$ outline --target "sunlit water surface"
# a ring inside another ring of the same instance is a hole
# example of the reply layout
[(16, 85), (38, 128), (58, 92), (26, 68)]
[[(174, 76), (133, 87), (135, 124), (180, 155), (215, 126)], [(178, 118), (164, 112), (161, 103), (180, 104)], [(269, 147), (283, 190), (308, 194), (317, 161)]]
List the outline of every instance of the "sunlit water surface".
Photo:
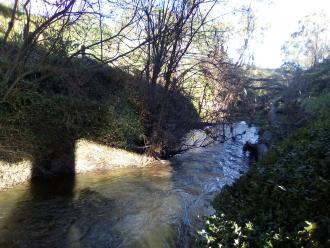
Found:
[(257, 139), (256, 128), (247, 126), (243, 121), (235, 125), (234, 132), (239, 133), (247, 132), (235, 141), (230, 140), (222, 144), (217, 144), (207, 148), (198, 148), (174, 157), (171, 161), (171, 165), (160, 164), (155, 167), (139, 169), (123, 169), (99, 173), (92, 173), (76, 176), (75, 181), (69, 180), (64, 180), (59, 184), (38, 184), (34, 185), (24, 184), (4, 192), (0, 193), (0, 247), (57, 247), (61, 248), (74, 247), (193, 247), (194, 235), (203, 223), (203, 217), (214, 213), (211, 202), (216, 194), (224, 185), (233, 183), (248, 167), (248, 162), (242, 153), (242, 146), (248, 140), (253, 141)]

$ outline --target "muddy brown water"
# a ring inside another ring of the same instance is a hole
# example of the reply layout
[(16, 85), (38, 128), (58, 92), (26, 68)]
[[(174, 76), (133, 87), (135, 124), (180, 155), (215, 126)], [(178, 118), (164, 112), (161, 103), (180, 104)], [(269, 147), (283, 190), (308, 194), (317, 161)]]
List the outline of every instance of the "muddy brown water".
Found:
[(139, 169), (123, 169), (98, 173), (90, 173), (76, 176), (75, 180), (64, 179), (60, 182), (49, 183), (23, 184), (9, 190), (0, 193), (0, 247), (18, 247), (22, 248), (39, 247), (79, 248), (86, 247), (191, 247), (197, 230), (202, 228), (204, 217), (215, 213), (210, 203), (214, 197), (224, 185), (231, 184), (243, 173), (248, 169), (248, 159), (242, 154), (242, 146), (248, 140), (257, 141), (257, 131), (255, 127), (248, 127), (245, 122), (236, 123), (234, 132), (238, 133), (247, 132), (235, 141), (229, 140), (222, 144), (218, 144), (205, 148), (197, 148), (176, 156), (170, 160), (171, 164)]

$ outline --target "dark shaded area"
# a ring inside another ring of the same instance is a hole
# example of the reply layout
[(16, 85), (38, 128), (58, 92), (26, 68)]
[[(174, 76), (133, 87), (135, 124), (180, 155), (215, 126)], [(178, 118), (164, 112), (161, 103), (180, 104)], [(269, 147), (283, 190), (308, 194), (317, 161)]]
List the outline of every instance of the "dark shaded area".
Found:
[[(112, 228), (115, 224), (115, 219), (112, 215), (112, 208), (115, 206), (112, 200), (107, 198), (101, 194), (87, 188), (79, 190), (74, 189), (74, 180), (68, 177), (64, 177), (59, 180), (38, 181), (31, 184), (29, 189), (20, 199), (16, 208), (14, 208), (12, 214), (5, 218), (5, 225), (1, 226), (0, 247), (16, 248), (31, 247), (79, 247), (83, 244), (83, 247), (108, 247), (109, 244), (115, 245), (120, 243), (120, 235), (115, 232)], [(95, 229), (92, 233), (91, 229)], [(102, 234), (103, 236), (96, 236)]]
[[(150, 148), (160, 148), (154, 153), (158, 156), (166, 155), (166, 150), (174, 146), (184, 133), (199, 122), (199, 118), (190, 100), (179, 92), (171, 92), (170, 97), (171, 104), (167, 111), (164, 124), (158, 126), (158, 115), (160, 108), (160, 103), (152, 99), (160, 99), (160, 97), (150, 98), (145, 94), (150, 86), (142, 79), (126, 73), (121, 70), (103, 66), (89, 59), (82, 59), (65, 63), (65, 57), (60, 61), (55, 57), (49, 57), (45, 67), (41, 67), (39, 71), (26, 76), (23, 81), (5, 102), (0, 103), (1, 143), (5, 148), (0, 154), (0, 159), (13, 162), (19, 161), (25, 157), (32, 158), (34, 162), (33, 177), (49, 177), (74, 174), (74, 152), (76, 140), (83, 138), (106, 145), (135, 151), (146, 152), (144, 136), (151, 143)], [(157, 86), (154, 93), (157, 97), (163, 94), (162, 86)]]
[(244, 144), (243, 149), (244, 155), (247, 151), (249, 154), (248, 154), (250, 159), (254, 161), (258, 161), (258, 149), (257, 144), (254, 144), (248, 141)]

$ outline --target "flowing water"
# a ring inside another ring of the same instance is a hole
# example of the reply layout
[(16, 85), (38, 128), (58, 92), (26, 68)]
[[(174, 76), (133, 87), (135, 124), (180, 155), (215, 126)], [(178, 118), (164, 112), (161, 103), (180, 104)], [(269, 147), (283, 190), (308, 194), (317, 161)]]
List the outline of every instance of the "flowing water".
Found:
[(159, 164), (159, 166), (139, 169), (123, 169), (99, 173), (92, 173), (76, 176), (75, 180), (64, 180), (52, 183), (24, 184), (0, 193), (0, 247), (57, 247), (61, 248), (76, 247), (191, 247), (193, 243), (193, 236), (203, 223), (203, 217), (208, 216), (214, 213), (211, 202), (215, 195), (224, 185), (231, 184), (248, 168), (248, 162), (242, 153), (242, 146), (247, 140), (256, 141), (257, 137), (256, 128), (247, 126), (243, 121), (235, 125), (234, 133), (246, 133), (234, 141), (229, 140), (222, 144), (216, 144), (207, 148), (197, 148), (176, 156), (170, 160), (171, 164)]

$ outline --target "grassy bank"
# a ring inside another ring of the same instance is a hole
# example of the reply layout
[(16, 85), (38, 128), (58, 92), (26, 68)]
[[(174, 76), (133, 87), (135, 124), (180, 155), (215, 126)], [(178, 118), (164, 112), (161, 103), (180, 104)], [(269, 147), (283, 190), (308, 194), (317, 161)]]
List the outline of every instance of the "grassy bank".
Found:
[[(291, 102), (295, 102), (299, 109), (294, 110), (306, 116), (302, 126), (291, 122), (289, 126), (285, 123), (283, 135), (275, 142), (273, 151), (262, 161), (253, 165), (248, 173), (239, 180), (231, 187), (225, 188), (214, 201), (214, 206), (218, 213), (207, 220), (206, 229), (201, 232), (202, 246), (209, 247), (330, 247), (330, 166), (330, 109), (328, 88), (329, 82), (329, 66), (324, 64), (296, 76), (292, 88), (285, 92)], [(290, 102), (286, 101), (282, 113), (291, 112), (288, 108)]]

